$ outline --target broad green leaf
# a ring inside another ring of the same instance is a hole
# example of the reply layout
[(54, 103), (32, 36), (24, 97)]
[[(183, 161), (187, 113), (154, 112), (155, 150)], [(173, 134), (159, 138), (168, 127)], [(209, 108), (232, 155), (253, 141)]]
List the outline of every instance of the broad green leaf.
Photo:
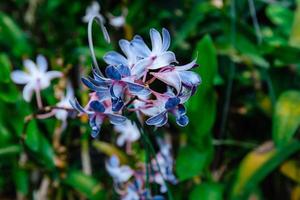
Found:
[(274, 144), (271, 142), (267, 142), (248, 154), (243, 160), (240, 165), (237, 174), (235, 181), (234, 181), (231, 193), (231, 199), (246, 199), (250, 192), (270, 173), (277, 167), (285, 160), (300, 149), (300, 141), (292, 141), (283, 146), (275, 148)]
[(207, 162), (208, 155), (208, 151), (201, 152), (189, 145), (189, 146), (182, 147), (179, 151), (179, 154), (176, 161), (176, 173), (181, 181), (191, 178), (200, 174), (203, 170)]
[(275, 110), (273, 118), (273, 130), (272, 128), (273, 138), (274, 142), (278, 145), (283, 145), (290, 141), (298, 128), (300, 124), (300, 92), (296, 91), (287, 91), (282, 94), (279, 98), (277, 103), (276, 104)]
[(299, 161), (295, 160), (289, 160), (287, 161), (281, 165), (280, 169), (281, 173), (298, 183), (300, 183), (300, 165)]
[(294, 13), (294, 18), (291, 32), (289, 40), (289, 44), (292, 46), (300, 48), (300, 25), (299, 27), (300, 21), (300, 1), (298, 0), (297, 3), (297, 8)]
[(64, 183), (72, 187), (79, 192), (89, 199), (103, 199), (104, 193), (103, 194), (103, 189), (100, 183), (95, 179), (91, 176), (84, 174), (80, 171), (70, 171), (67, 176), (64, 180)]
[(223, 187), (221, 184), (213, 183), (207, 182), (209, 183), (203, 183), (199, 185), (194, 188), (189, 196), (189, 200), (200, 200), (198, 199), (205, 200), (222, 200), (223, 198)]
[(55, 154), (53, 149), (51, 145), (45, 137), (39, 130), (37, 126), (36, 121), (32, 120), (31, 120), (28, 125), (26, 132), (25, 139), (25, 143), (28, 148), (32, 151), (33, 151), (34, 155), (38, 161), (39, 161), (47, 167), (52, 168), (55, 166)]
[(15, 22), (7, 15), (2, 12), (0, 12), (0, 43), (4, 43), (8, 48), (12, 50), (13, 53), (17, 56), (21, 56), (24, 54), (30, 54), (31, 50), (29, 45), (26, 39), (25, 35)]

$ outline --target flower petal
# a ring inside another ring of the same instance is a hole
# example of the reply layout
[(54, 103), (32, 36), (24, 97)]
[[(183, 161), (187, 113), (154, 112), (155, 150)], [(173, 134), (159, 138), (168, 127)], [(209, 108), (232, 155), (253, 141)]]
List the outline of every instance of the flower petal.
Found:
[(175, 108), (180, 102), (180, 99), (177, 97), (171, 97), (173, 98), (169, 98), (165, 104), (165, 109), (167, 109), (167, 110)]
[(162, 48), (162, 52), (165, 51), (167, 51), (170, 45), (170, 39), (171, 41), (170, 36), (170, 35), (167, 29), (163, 28), (162, 31), (163, 41)]
[(132, 46), (131, 47), (130, 42), (124, 39), (122, 39), (119, 41), (119, 45), (123, 52), (125, 54), (127, 58), (128, 64), (135, 64), (133, 63), (129, 63), (131, 62), (135, 62), (136, 60), (136, 56), (133, 51)]
[(120, 64), (127, 65), (127, 61), (125, 57), (117, 52), (113, 51), (109, 51), (111, 52), (106, 53), (103, 58), (106, 63), (110, 65), (118, 65)]
[(131, 75), (131, 72), (128, 66), (126, 65), (121, 64), (116, 67), (119, 72), (120, 73), (122, 77), (127, 77)]
[(77, 99), (75, 98), (76, 99), (72, 100), (69, 101), (72, 107), (80, 113), (94, 114), (94, 112), (92, 111), (88, 111), (83, 108), (79, 103)]
[(190, 71), (179, 71), (178, 73), (182, 82), (185, 86), (192, 87), (197, 86), (201, 83), (201, 79), (199, 75), (197, 73)]
[(142, 77), (144, 74), (148, 66), (153, 62), (151, 58), (146, 58), (148, 59), (143, 59), (139, 61), (138, 62), (138, 63), (133, 66), (131, 70), (131, 75), (134, 76), (135, 76), (135, 80), (136, 80)]
[(176, 59), (175, 54), (173, 52), (169, 51), (168, 51), (166, 52), (165, 52), (157, 56), (154, 60), (154, 61), (151, 66), (147, 67), (150, 69), (158, 69), (163, 67), (168, 66), (172, 63), (177, 62)]
[(135, 52), (138, 57), (145, 58), (149, 56), (151, 52), (150, 50), (143, 40), (141, 36), (138, 35), (137, 34), (131, 42), (131, 46), (133, 47), (133, 51)]
[(105, 107), (104, 106), (100, 101), (96, 100), (91, 102), (90, 101), (89, 107), (90, 105), (90, 108), (96, 112), (104, 113), (103, 112), (105, 111)]
[(27, 59), (23, 61), (23, 64), (30, 74), (34, 74), (38, 73), (38, 70), (35, 63), (31, 60), (29, 59)]
[(115, 80), (121, 80), (121, 78), (122, 78), (120, 73), (117, 68), (111, 65), (107, 67), (105, 71), (105, 73), (107, 77), (112, 79)]
[(194, 59), (193, 61), (187, 64), (181, 66), (177, 66), (176, 65), (175, 70), (180, 71), (185, 71), (193, 68), (198, 66), (197, 62), (196, 64), (197, 59)]
[(188, 119), (187, 115), (181, 115), (183, 116), (178, 116), (180, 117), (176, 118), (176, 122), (179, 126), (184, 127), (189, 123), (189, 117)]
[(62, 77), (63, 74), (61, 72), (57, 71), (49, 71), (45, 73), (45, 76), (50, 80), (54, 79), (55, 78)]
[(152, 28), (151, 30), (150, 28), (150, 35), (152, 47), (152, 54), (156, 54), (156, 55), (161, 53), (162, 51), (162, 39), (160, 34), (157, 30)]
[(35, 85), (31, 83), (27, 83), (29, 84), (26, 84), (23, 90), (23, 97), (26, 102), (30, 102), (30, 101), (32, 97), (32, 95), (35, 89)]
[(175, 88), (178, 94), (180, 92), (182, 84), (181, 83), (181, 79), (177, 72), (175, 71), (169, 71), (171, 72), (167, 72), (151, 73), (151, 74), (158, 79), (171, 86)]
[(127, 118), (121, 115), (107, 113), (106, 115), (108, 116), (111, 123), (115, 125), (119, 125), (124, 123), (127, 119)]
[(13, 81), (14, 82), (18, 84), (25, 84), (29, 82), (30, 80), (30, 78), (29, 74), (26, 73), (20, 70), (15, 70), (17, 71), (13, 71), (11, 74), (11, 77)]
[(92, 115), (91, 117), (90, 115), (89, 123), (92, 129), (91, 137), (92, 136), (94, 138), (98, 137), (98, 136), (100, 132), (101, 128), (104, 118), (104, 116), (100, 115)]
[(167, 122), (167, 111), (164, 111), (160, 113), (159, 114), (152, 117), (147, 120), (146, 123), (148, 125), (154, 125), (159, 127), (165, 125)]
[(127, 82), (128, 88), (131, 94), (139, 96), (148, 96), (150, 93), (151, 95), (151, 93), (150, 89), (149, 89), (142, 85), (134, 83)]
[(46, 58), (42, 55), (38, 55), (36, 60), (37, 64), (37, 67), (38, 65), (40, 71), (42, 72), (46, 72), (48, 68), (48, 64)]

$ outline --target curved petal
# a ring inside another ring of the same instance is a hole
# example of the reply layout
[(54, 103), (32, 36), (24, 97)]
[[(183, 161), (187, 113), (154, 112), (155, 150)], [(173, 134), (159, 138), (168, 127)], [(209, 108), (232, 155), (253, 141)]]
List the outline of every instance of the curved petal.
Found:
[(23, 61), (23, 64), (30, 74), (34, 74), (38, 73), (38, 70), (35, 63), (31, 60), (29, 59), (27, 59)]
[(180, 102), (180, 99), (177, 97), (171, 97), (173, 98), (169, 98), (165, 104), (165, 109), (167, 109), (167, 110), (175, 108)]
[(121, 64), (126, 65), (128, 64), (126, 58), (122, 55), (117, 52), (113, 51), (109, 51), (111, 52), (106, 53), (103, 58), (106, 63), (110, 65), (117, 65)]
[[(104, 87), (99, 86), (94, 83), (92, 78), (91, 80), (90, 78), (90, 80), (85, 78), (81, 78), (82, 83), (87, 87), (92, 90), (95, 91), (101, 91), (99, 92), (104, 91), (106, 91), (109, 90)], [(98, 83), (97, 81), (96, 83)], [(106, 86), (105, 84), (104, 86)]]
[(189, 123), (189, 117), (188, 119), (187, 115), (182, 115), (176, 118), (176, 122), (179, 126), (184, 127)]
[(132, 60), (135, 56), (133, 52), (132, 48), (129, 41), (125, 40), (126, 39), (122, 39), (119, 41), (119, 45), (121, 49), (126, 56), (129, 60)]
[(197, 86), (201, 83), (201, 79), (199, 75), (197, 73), (190, 71), (182, 71), (178, 72), (178, 73), (182, 82), (185, 86), (192, 87)]
[(144, 74), (146, 70), (151, 64), (154, 61), (150, 58), (146, 58), (148, 59), (143, 59), (141, 60), (136, 64), (132, 67), (131, 71), (131, 75), (134, 76), (135, 76), (135, 80), (136, 80), (142, 77)]
[(170, 36), (170, 35), (167, 29), (163, 28), (162, 31), (163, 40), (162, 43), (163, 41), (162, 48), (162, 52), (165, 51), (167, 51), (170, 45), (170, 39), (171, 41)]
[(167, 122), (167, 111), (164, 111), (160, 113), (159, 114), (152, 117), (148, 119), (147, 118), (146, 124), (149, 125), (154, 125), (160, 127), (166, 124)]
[(26, 85), (25, 86), (23, 90), (23, 97), (25, 101), (30, 102), (31, 99), (34, 91), (35, 89), (35, 85), (31, 83), (29, 83)]
[(37, 64), (37, 67), (38, 65), (40, 71), (42, 72), (46, 72), (48, 68), (48, 64), (46, 58), (42, 55), (38, 55), (36, 60)]
[(90, 105), (90, 108), (96, 112), (104, 113), (103, 112), (105, 111), (105, 107), (104, 106), (100, 101), (96, 100), (91, 102), (90, 101), (89, 107)]
[(111, 123), (115, 125), (119, 125), (124, 123), (127, 119), (126, 117), (119, 115), (115, 114), (111, 114), (107, 113), (106, 115), (107, 115)]
[(100, 115), (92, 115), (91, 117), (90, 115), (89, 123), (92, 129), (91, 137), (92, 136), (94, 138), (98, 137), (98, 136), (100, 132), (101, 128), (104, 118), (104, 116)]
[(75, 98), (72, 102), (72, 100), (69, 101), (72, 107), (80, 113), (94, 114), (94, 112), (92, 111), (88, 111), (83, 108), (79, 103), (77, 99)]
[(122, 77), (127, 77), (131, 75), (131, 72), (129, 67), (125, 65), (121, 64), (116, 67), (119, 72), (120, 73)]
[(107, 67), (105, 71), (106, 76), (111, 79), (116, 80), (121, 80), (122, 77), (121, 74), (117, 68), (111, 65)]
[(134, 83), (131, 83), (127, 82), (128, 88), (131, 94), (139, 96), (147, 96), (151, 94), (151, 90), (142, 85)]
[(130, 44), (131, 44), (133, 50), (137, 56), (143, 58), (148, 57), (151, 53), (150, 49), (148, 47), (143, 40), (141, 36), (137, 35), (136, 35), (133, 40), (132, 40)]
[(175, 54), (173, 52), (169, 51), (165, 52), (159, 55), (155, 58), (153, 64), (147, 68), (152, 69), (158, 69), (163, 67), (168, 66), (172, 63), (177, 62), (176, 59)]
[(62, 77), (63, 74), (61, 72), (57, 71), (49, 71), (45, 73), (45, 76), (50, 80), (54, 79), (55, 78)]
[(151, 30), (150, 28), (150, 35), (152, 47), (152, 54), (156, 54), (156, 55), (161, 53), (162, 51), (162, 39), (160, 34), (157, 30), (152, 28)]
[(13, 81), (14, 82), (18, 84), (25, 84), (29, 82), (30, 81), (30, 77), (29, 74), (26, 73), (20, 70), (15, 70), (17, 71), (13, 71), (11, 74), (11, 78)]
[(175, 88), (177, 92), (177, 95), (180, 92), (182, 84), (181, 82), (181, 78), (180, 77), (176, 71), (169, 71), (171, 72), (167, 72), (151, 73), (151, 74), (158, 79), (171, 86)]
[(180, 71), (185, 71), (193, 68), (198, 66), (197, 62), (196, 64), (197, 59), (194, 59), (193, 61), (185, 65), (180, 66), (176, 66), (175, 69), (175, 70)]

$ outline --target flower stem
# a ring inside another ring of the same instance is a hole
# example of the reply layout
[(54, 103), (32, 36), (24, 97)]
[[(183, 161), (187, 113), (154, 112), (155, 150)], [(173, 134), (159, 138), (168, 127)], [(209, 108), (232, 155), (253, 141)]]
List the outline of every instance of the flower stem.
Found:
[(43, 107), (42, 99), (41, 96), (39, 88), (38, 87), (35, 91), (36, 95), (36, 99), (39, 110), (40, 109), (44, 108)]

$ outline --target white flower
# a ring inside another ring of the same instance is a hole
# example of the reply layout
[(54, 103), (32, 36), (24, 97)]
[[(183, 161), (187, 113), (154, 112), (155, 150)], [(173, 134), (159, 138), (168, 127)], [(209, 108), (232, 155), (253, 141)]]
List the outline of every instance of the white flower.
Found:
[[(63, 96), (62, 98), (56, 105), (61, 108), (72, 109), (72, 107), (69, 101), (74, 99), (74, 92), (70, 82), (68, 82), (66, 92), (66, 96)], [(65, 122), (68, 116), (68, 112), (66, 110), (60, 109), (55, 109), (55, 117), (60, 120), (64, 122)]]
[(125, 142), (129, 142), (130, 143), (136, 141), (140, 138), (140, 133), (136, 124), (133, 122), (129, 120), (126, 120), (126, 122), (122, 124), (118, 125), (115, 126), (115, 131), (121, 134), (119, 136), (117, 139), (117, 145), (119, 146), (123, 146)]
[(130, 167), (126, 165), (120, 166), (120, 162), (117, 156), (114, 155), (110, 157), (109, 160), (106, 161), (105, 166), (108, 172), (112, 177), (113, 178), (115, 183), (122, 183), (128, 181), (131, 176), (133, 175), (133, 171)]
[(12, 72), (11, 77), (14, 82), (18, 84), (24, 84), (25, 86), (23, 90), (23, 98), (28, 102), (31, 100), (33, 92), (37, 92), (50, 86), (50, 81), (55, 78), (63, 76), (62, 75), (62, 73), (58, 71), (51, 71), (47, 72), (48, 64), (44, 56), (40, 55), (38, 55), (36, 60), (36, 64), (31, 60), (28, 59), (24, 60), (23, 64), (27, 70), (27, 72), (22, 71), (20, 70), (16, 70)]
[(124, 26), (126, 21), (126, 17), (128, 13), (128, 10), (126, 9), (125, 8), (120, 16), (113, 16), (113, 15), (109, 13), (108, 16), (110, 25), (116, 28), (119, 28)]
[(135, 186), (129, 185), (128, 189), (127, 187), (127, 191), (126, 195), (121, 198), (121, 200), (139, 200), (140, 198), (138, 193), (134, 187)]
[(83, 22), (88, 23), (92, 17), (96, 15), (100, 16), (100, 17), (104, 23), (104, 19), (103, 17), (100, 13), (100, 9), (101, 9), (100, 5), (97, 1), (93, 1), (90, 6), (89, 5), (86, 9), (86, 13), (84, 17), (82, 18)]

